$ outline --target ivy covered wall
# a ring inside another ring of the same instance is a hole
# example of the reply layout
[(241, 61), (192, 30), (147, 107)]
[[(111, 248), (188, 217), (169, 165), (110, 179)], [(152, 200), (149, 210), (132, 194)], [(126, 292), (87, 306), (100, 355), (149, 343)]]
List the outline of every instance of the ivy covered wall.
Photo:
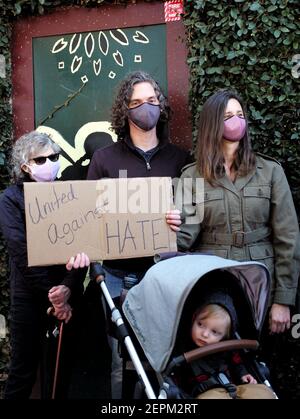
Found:
[(250, 126), (254, 148), (279, 160), (286, 171), (293, 193), (298, 212), (300, 215), (300, 109), (299, 105), (300, 79), (300, 4), (298, 0), (269, 0), (253, 1), (235, 0), (229, 1), (207, 0), (185, 0), (185, 22), (189, 52), (188, 62), (190, 69), (190, 105), (195, 122), (206, 98), (218, 88), (231, 87), (237, 90), (248, 106)]
[[(183, 20), (186, 28), (188, 53), (188, 64), (190, 68), (190, 105), (195, 126), (202, 104), (209, 95), (218, 88), (231, 87), (238, 91), (248, 105), (251, 132), (255, 149), (278, 159), (284, 167), (292, 189), (298, 213), (300, 209), (300, 117), (299, 98), (300, 76), (300, 4), (298, 0), (259, 0), (255, 1), (233, 0), (226, 1), (212, 0), (186, 0)], [(12, 1), (0, 0), (0, 188), (0, 192), (8, 184), (7, 159), (12, 137), (10, 47), (11, 24), (14, 20), (26, 15), (46, 13), (59, 6), (100, 7), (104, 4), (121, 4), (125, 6), (130, 3), (135, 3), (140, 0), (107, 1), (101, 0), (24, 0)], [(0, 241), (0, 313), (7, 315), (8, 304), (7, 271), (7, 260), (3, 241)], [(6, 358), (0, 348), (0, 360), (5, 363)], [(5, 70), (3, 64), (3, 57), (5, 57)]]

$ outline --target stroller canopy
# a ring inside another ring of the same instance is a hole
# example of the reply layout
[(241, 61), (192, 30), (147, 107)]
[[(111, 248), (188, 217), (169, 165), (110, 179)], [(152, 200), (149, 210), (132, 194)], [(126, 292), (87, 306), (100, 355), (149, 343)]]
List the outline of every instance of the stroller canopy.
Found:
[(204, 255), (185, 255), (163, 260), (150, 268), (141, 282), (129, 290), (122, 307), (124, 314), (135, 334), (149, 362), (155, 371), (162, 372), (166, 367), (174, 347), (179, 322), (185, 302), (195, 284), (203, 278), (205, 274), (218, 270), (227, 271), (238, 281), (242, 290), (248, 301), (256, 329), (260, 330), (263, 323), (269, 295), (269, 273), (264, 264), (252, 262), (239, 262), (214, 256)]

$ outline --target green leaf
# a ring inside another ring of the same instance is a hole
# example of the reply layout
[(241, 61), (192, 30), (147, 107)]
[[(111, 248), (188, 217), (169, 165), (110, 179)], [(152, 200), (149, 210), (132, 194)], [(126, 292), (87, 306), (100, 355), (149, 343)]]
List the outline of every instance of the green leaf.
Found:
[(281, 138), (281, 133), (280, 132), (275, 130), (274, 133), (275, 137), (277, 138)]
[(234, 74), (240, 74), (241, 72), (241, 68), (238, 66), (234, 66), (236, 67), (231, 67), (228, 71), (229, 73)]
[(5, 165), (6, 159), (5, 154), (2, 152), (0, 152), (0, 165), (3, 165), (1, 166)]
[(227, 59), (230, 60), (236, 57), (236, 55), (235, 51), (229, 51), (227, 55)]
[(203, 68), (199, 68), (197, 72), (197, 74), (201, 76), (205, 75), (205, 72)]
[(244, 23), (242, 19), (240, 18), (239, 17), (236, 21), (237, 26), (241, 29), (242, 28), (244, 27)]
[(187, 62), (188, 64), (199, 61), (199, 57), (191, 57), (187, 59)]
[(237, 9), (231, 9), (230, 12), (230, 14), (233, 19), (237, 19), (237, 14), (238, 16)]
[(281, 34), (281, 31), (277, 29), (277, 30), (274, 31), (273, 34), (275, 38), (279, 38)]
[(276, 5), (272, 5), (268, 7), (267, 10), (270, 14), (272, 12), (276, 10), (277, 10), (278, 7)]
[(283, 44), (286, 45), (290, 45), (292, 42), (291, 38), (287, 37), (289, 38), (285, 38), (283, 41)]
[(221, 73), (221, 71), (219, 67), (211, 67), (206, 69), (206, 73), (209, 74)]
[(251, 3), (250, 10), (253, 11), (258, 11), (261, 7), (260, 3), (256, 2), (252, 4)]
[(271, 25), (271, 23), (269, 19), (268, 15), (263, 15), (261, 21), (262, 19), (262, 22), (266, 24)]
[(21, 5), (18, 3), (16, 3), (15, 6), (15, 10), (16, 14), (21, 14), (22, 10)]

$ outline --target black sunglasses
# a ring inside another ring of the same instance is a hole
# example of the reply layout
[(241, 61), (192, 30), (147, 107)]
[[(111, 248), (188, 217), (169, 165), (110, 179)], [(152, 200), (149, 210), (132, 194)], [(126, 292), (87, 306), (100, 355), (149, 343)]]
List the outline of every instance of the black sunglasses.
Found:
[(48, 159), (53, 162), (57, 161), (59, 158), (59, 153), (55, 153), (45, 157), (46, 156), (37, 157), (30, 159), (32, 160), (38, 165), (43, 165), (46, 161)]

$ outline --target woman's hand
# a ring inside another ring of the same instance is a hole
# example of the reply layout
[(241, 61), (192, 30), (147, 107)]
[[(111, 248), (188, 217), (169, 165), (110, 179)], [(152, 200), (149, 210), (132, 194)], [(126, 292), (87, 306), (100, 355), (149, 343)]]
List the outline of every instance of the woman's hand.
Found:
[(70, 271), (70, 270), (75, 269), (87, 267), (90, 265), (90, 261), (88, 256), (84, 253), (78, 253), (75, 257), (73, 256), (70, 258), (66, 265), (66, 269)]
[(54, 310), (53, 314), (57, 319), (66, 322), (64, 323), (68, 323), (72, 316), (72, 310), (71, 306), (67, 303), (65, 304), (53, 305)]
[(51, 288), (48, 293), (48, 298), (52, 305), (56, 304), (56, 305), (60, 304), (64, 304), (67, 303), (71, 293), (70, 289), (67, 286), (63, 285), (59, 285)]
[(174, 209), (174, 210), (167, 211), (166, 216), (166, 221), (171, 229), (176, 232), (180, 231), (180, 229), (179, 227), (182, 223), (179, 210)]
[(280, 304), (274, 303), (271, 308), (269, 316), (269, 328), (271, 333), (281, 333), (290, 328), (290, 310), (289, 306)]

